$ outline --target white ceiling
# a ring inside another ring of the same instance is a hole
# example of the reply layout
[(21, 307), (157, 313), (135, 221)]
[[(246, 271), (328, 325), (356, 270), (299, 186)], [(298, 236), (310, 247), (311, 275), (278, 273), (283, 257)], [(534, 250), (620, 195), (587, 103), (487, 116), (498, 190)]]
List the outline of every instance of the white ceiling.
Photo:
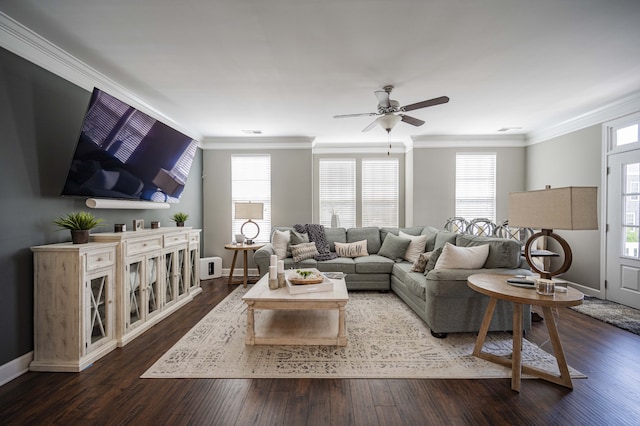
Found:
[(388, 84), (396, 85), (392, 97), (404, 105), (444, 95), (450, 96), (450, 103), (409, 113), (427, 122), (421, 128), (399, 123), (391, 133), (392, 140), (403, 141), (418, 135), (490, 135), (505, 127), (519, 127), (506, 133), (525, 134), (583, 114), (640, 89), (640, 0), (255, 0), (0, 0), (0, 10), (72, 55), (125, 87), (139, 98), (195, 134), (207, 137), (246, 137), (242, 129), (259, 129), (265, 137), (299, 136), (315, 138), (316, 142), (386, 142), (387, 134), (380, 126), (367, 133), (361, 132), (375, 117), (334, 119), (332, 115), (375, 111), (377, 102), (373, 92)]

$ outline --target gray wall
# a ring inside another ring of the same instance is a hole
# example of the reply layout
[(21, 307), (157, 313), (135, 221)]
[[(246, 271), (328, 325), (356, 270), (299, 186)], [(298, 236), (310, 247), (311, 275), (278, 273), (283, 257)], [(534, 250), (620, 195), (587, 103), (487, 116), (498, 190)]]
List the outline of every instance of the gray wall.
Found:
[(406, 225), (431, 225), (439, 228), (443, 227), (447, 219), (455, 215), (455, 171), (456, 153), (477, 152), (496, 153), (497, 170), (496, 185), (496, 219), (498, 223), (508, 219), (508, 193), (522, 191), (525, 187), (525, 147), (477, 148), (413, 148), (413, 222)]
[[(230, 268), (233, 253), (224, 249), (224, 245), (231, 242), (231, 156), (237, 154), (269, 154), (271, 159), (271, 182), (272, 226), (291, 226), (297, 223), (312, 223), (313, 202), (311, 193), (312, 183), (312, 159), (311, 148), (305, 149), (276, 149), (266, 150), (260, 149), (250, 150), (240, 147), (236, 150), (205, 149), (203, 156), (203, 168), (205, 172), (203, 179), (203, 208), (206, 213), (203, 224), (204, 230), (204, 249), (201, 257), (218, 256), (223, 258), (223, 268)], [(255, 266), (250, 255), (249, 267)], [(236, 267), (241, 267), (243, 262), (239, 261)]]
[[(577, 186), (598, 186), (598, 211), (600, 213), (602, 164), (602, 130), (599, 124), (527, 147), (526, 173), (527, 177), (527, 190), (543, 189), (547, 185), (554, 187)], [(583, 231), (558, 231), (556, 232), (568, 241), (573, 253), (573, 260), (571, 268), (563, 277), (568, 280), (595, 289), (600, 289), (600, 231)], [(598, 224), (601, 226), (601, 217)]]
[[(0, 48), (0, 127), (2, 134), (0, 145), (0, 181), (2, 185), (0, 220), (3, 226), (0, 242), (0, 270), (2, 274), (0, 295), (0, 366), (33, 350), (33, 259), (29, 246), (70, 241), (69, 231), (60, 231), (50, 222), (57, 217), (76, 210), (87, 210), (83, 199), (59, 197), (76, 144), (84, 114), (90, 98), (89, 92), (5, 50)], [(102, 230), (112, 230), (114, 223), (130, 223), (134, 219), (144, 219), (147, 226), (153, 220), (159, 220), (162, 226), (172, 226), (169, 218), (175, 211), (186, 211), (191, 216), (186, 225), (198, 228), (202, 226), (201, 180), (202, 156), (200, 152), (195, 161), (180, 204), (165, 210), (92, 210), (95, 215), (104, 219), (107, 225)]]

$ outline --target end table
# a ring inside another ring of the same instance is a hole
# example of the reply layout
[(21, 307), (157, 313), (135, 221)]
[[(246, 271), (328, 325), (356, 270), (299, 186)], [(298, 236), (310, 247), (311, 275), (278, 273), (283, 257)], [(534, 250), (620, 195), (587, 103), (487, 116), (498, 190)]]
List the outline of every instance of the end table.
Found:
[[(244, 287), (247, 287), (248, 279), (248, 251), (252, 250), (254, 252), (265, 245), (261, 243), (256, 243), (252, 244), (226, 244), (225, 249), (234, 251), (231, 268), (229, 273), (228, 284), (229, 285), (242, 283)], [(243, 277), (242, 281), (233, 281), (233, 275), (234, 271), (238, 253), (240, 250), (243, 254)]]

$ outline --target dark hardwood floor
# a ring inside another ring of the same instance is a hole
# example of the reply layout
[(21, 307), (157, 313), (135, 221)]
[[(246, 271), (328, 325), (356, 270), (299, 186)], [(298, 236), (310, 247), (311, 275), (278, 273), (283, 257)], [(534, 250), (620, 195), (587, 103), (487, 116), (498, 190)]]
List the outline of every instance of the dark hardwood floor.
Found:
[[(119, 348), (81, 373), (28, 373), (0, 387), (0, 425), (73, 424), (114, 424), (159, 425), (163, 424), (248, 425), (426, 425), (454, 424), (495, 425), (507, 424), (528, 425), (637, 425), (640, 421), (640, 337), (567, 309), (558, 310), (559, 328), (569, 364), (587, 375), (588, 379), (574, 379), (573, 391), (541, 380), (529, 379), (523, 381), (520, 394), (510, 390), (510, 379), (479, 380), (309, 379), (139, 379), (140, 375), (236, 286), (228, 288), (222, 278), (201, 283), (204, 290), (194, 301), (123, 348)], [(547, 339), (545, 323), (536, 323), (526, 337), (537, 344), (543, 344)], [(542, 347), (551, 352), (548, 341)]]

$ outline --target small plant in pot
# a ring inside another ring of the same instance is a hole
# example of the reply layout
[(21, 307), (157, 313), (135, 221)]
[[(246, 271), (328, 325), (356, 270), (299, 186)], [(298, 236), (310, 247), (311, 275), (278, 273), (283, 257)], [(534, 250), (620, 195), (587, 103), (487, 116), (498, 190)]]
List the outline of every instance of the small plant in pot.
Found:
[(171, 218), (172, 221), (176, 222), (176, 225), (180, 227), (185, 225), (184, 224), (189, 216), (188, 214), (181, 212), (176, 212)]
[(87, 212), (81, 211), (67, 214), (66, 216), (61, 216), (54, 220), (53, 223), (61, 228), (70, 230), (73, 244), (83, 244), (89, 242), (89, 233), (91, 229), (103, 225), (103, 220), (95, 217), (93, 214)]

